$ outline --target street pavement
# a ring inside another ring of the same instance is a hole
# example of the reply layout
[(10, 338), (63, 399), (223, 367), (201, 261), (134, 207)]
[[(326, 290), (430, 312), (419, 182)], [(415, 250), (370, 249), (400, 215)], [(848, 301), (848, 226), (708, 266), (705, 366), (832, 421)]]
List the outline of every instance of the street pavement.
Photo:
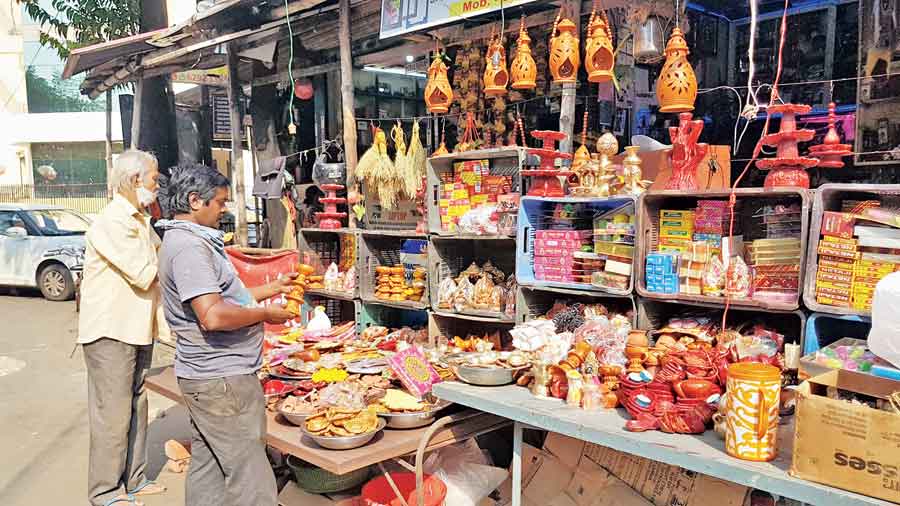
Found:
[[(0, 506), (87, 505), (87, 471), (89, 440), (86, 375), (81, 349), (74, 349), (77, 330), (77, 316), (74, 302), (52, 302), (44, 300), (37, 292), (14, 292), (0, 289), (0, 420), (0, 452), (4, 456), (0, 465)], [(170, 489), (165, 495), (140, 498), (148, 506), (180, 506), (184, 504), (184, 474), (174, 474), (164, 469), (165, 459), (163, 445), (167, 439), (189, 439), (189, 427), (186, 411), (165, 398), (150, 392), (150, 416), (148, 477), (155, 478)], [(159, 349), (153, 365), (163, 365), (172, 356)]]

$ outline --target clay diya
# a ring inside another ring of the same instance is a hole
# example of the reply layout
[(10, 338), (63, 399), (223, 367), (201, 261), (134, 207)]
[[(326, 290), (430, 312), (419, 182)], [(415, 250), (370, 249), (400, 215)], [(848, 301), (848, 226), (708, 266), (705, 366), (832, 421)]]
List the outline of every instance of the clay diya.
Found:
[(674, 383), (672, 386), (679, 398), (690, 399), (699, 399), (704, 401), (714, 394), (721, 394), (721, 388), (712, 381), (704, 379), (688, 379)]
[(622, 373), (622, 369), (619, 365), (603, 364), (599, 368), (599, 374), (601, 375), (603, 384), (611, 391), (616, 391), (619, 387), (619, 377)]

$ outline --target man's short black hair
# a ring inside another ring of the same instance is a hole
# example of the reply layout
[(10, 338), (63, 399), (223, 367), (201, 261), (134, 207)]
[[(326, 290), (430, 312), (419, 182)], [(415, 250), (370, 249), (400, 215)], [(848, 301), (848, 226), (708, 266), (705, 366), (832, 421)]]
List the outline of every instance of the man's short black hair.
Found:
[(187, 214), (191, 212), (189, 200), (191, 194), (196, 192), (206, 205), (214, 198), (218, 188), (231, 188), (229, 179), (216, 170), (205, 165), (197, 163), (184, 163), (170, 169), (171, 173), (168, 177), (160, 179), (160, 202), (164, 216), (171, 218), (177, 214)]

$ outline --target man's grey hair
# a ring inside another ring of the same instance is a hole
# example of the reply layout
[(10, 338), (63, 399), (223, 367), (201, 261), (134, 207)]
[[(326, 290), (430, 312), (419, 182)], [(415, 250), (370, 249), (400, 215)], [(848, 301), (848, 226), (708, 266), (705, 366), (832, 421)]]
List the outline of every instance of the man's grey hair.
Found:
[(127, 150), (118, 156), (112, 167), (109, 177), (109, 184), (116, 192), (128, 189), (131, 185), (131, 179), (136, 176), (144, 176), (152, 169), (158, 169), (158, 162), (155, 156), (149, 153), (138, 150)]
[(202, 164), (192, 163), (185, 163), (171, 169), (171, 174), (163, 181), (160, 193), (165, 215), (170, 218), (176, 214), (187, 214), (191, 212), (190, 201), (190, 195), (195, 192), (206, 205), (214, 198), (219, 188), (231, 188), (229, 179), (216, 170)]

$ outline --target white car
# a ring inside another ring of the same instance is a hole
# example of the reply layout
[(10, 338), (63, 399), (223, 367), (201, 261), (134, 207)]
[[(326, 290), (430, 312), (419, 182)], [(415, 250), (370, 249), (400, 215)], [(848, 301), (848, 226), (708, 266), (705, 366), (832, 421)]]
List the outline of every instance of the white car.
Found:
[(77, 212), (56, 206), (20, 204), (0, 204), (0, 285), (39, 288), (45, 298), (55, 301), (72, 300), (76, 289), (76, 280), (81, 277), (85, 248), (85, 234), (90, 224), (89, 220)]

